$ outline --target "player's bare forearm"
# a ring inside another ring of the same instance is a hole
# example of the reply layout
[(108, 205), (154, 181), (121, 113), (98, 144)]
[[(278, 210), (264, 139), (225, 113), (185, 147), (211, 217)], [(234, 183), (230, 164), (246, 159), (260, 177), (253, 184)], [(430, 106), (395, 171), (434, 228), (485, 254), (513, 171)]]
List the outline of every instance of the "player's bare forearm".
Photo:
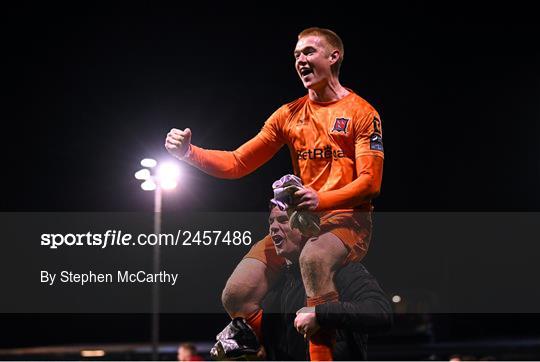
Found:
[(383, 158), (375, 156), (362, 156), (357, 159), (357, 171), (358, 177), (351, 183), (339, 189), (319, 193), (319, 203), (316, 211), (345, 208), (352, 208), (370, 201), (377, 197), (380, 192), (382, 181)]

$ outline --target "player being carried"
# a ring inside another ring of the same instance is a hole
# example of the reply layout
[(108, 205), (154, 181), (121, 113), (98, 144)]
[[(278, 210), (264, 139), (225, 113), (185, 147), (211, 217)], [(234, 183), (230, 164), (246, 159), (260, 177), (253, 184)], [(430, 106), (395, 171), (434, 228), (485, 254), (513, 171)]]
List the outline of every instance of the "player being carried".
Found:
[[(165, 147), (172, 155), (216, 177), (233, 179), (242, 177), (252, 172), (272, 158), (283, 145), (287, 145), (290, 151), (295, 175), (299, 176), (303, 184), (294, 195), (293, 210), (317, 212), (320, 217), (320, 232), (308, 240), (301, 253), (299, 261), (309, 307), (339, 299), (333, 279), (336, 270), (347, 263), (361, 260), (367, 252), (371, 235), (371, 202), (380, 192), (384, 157), (380, 116), (373, 107), (350, 89), (343, 87), (339, 81), (339, 72), (344, 53), (343, 43), (337, 34), (328, 29), (310, 28), (300, 32), (294, 52), (295, 68), (308, 93), (303, 97), (280, 107), (271, 115), (257, 135), (234, 151), (206, 150), (191, 144), (191, 129), (173, 129), (167, 134)], [(253, 246), (228, 279), (222, 295), (224, 308), (232, 318), (244, 317), (260, 339), (262, 312), (260, 303), (281, 272), (285, 260), (277, 255), (272, 237), (268, 235)], [(310, 355), (313, 360), (332, 360), (332, 331), (319, 330), (310, 340)]]

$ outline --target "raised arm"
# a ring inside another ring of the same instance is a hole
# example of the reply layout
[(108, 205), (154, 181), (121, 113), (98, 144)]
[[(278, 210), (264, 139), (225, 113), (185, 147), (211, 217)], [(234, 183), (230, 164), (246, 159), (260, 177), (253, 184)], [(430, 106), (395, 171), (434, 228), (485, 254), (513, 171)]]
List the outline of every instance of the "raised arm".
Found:
[(278, 110), (268, 119), (263, 128), (255, 137), (245, 143), (234, 151), (225, 151), (204, 149), (191, 144), (191, 130), (187, 129), (183, 131), (177, 129), (173, 129), (168, 133), (165, 144), (166, 149), (174, 156), (203, 171), (213, 176), (220, 178), (233, 179), (240, 178), (252, 172), (272, 158), (273, 156), (284, 144), (278, 130), (279, 125), (277, 123), (281, 121), (282, 114)]
[(215, 177), (229, 179), (235, 179), (240, 178), (252, 172), (272, 158), (274, 154), (278, 151), (281, 145), (269, 144), (265, 143), (259, 136), (255, 137), (233, 151), (208, 150), (192, 145), (188, 156), (184, 158), (184, 161)]

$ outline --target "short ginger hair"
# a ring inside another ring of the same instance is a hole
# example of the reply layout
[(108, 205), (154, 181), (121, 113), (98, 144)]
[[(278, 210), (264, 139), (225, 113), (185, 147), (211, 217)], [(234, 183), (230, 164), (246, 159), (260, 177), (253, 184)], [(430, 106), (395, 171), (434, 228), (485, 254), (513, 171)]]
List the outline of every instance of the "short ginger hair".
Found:
[(334, 64), (333, 68), (336, 74), (339, 74), (340, 67), (344, 57), (344, 47), (343, 42), (339, 36), (333, 31), (329, 29), (322, 28), (316, 27), (311, 27), (304, 30), (298, 34), (298, 39), (309, 36), (318, 36), (323, 38), (330, 46), (339, 51), (340, 56), (336, 63)]

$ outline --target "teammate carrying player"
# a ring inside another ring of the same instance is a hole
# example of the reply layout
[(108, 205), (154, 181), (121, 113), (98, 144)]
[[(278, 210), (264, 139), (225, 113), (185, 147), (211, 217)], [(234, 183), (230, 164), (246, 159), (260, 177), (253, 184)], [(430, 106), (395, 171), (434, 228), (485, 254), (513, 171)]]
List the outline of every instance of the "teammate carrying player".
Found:
[[(172, 155), (214, 176), (222, 178), (239, 178), (252, 172), (270, 159), (285, 143), (290, 150), (294, 171), (306, 187), (295, 194), (297, 198), (296, 209), (321, 212), (321, 231), (318, 236), (310, 238), (302, 250), (299, 261), (309, 307), (337, 300), (338, 296), (333, 279), (336, 270), (345, 264), (363, 259), (367, 251), (371, 234), (371, 202), (380, 192), (384, 157), (380, 117), (374, 108), (350, 89), (343, 87), (339, 81), (339, 72), (344, 53), (342, 40), (330, 29), (310, 28), (300, 32), (294, 52), (296, 71), (309, 94), (279, 108), (271, 115), (257, 135), (234, 151), (206, 150), (191, 144), (191, 129), (173, 129), (167, 134), (165, 146)], [(223, 305), (231, 317), (244, 317), (260, 338), (261, 301), (276, 279), (285, 261), (277, 255), (272, 238), (267, 236), (252, 247), (228, 280), (222, 295)], [(332, 331), (321, 330), (310, 338), (310, 353), (312, 360), (332, 360)]]

